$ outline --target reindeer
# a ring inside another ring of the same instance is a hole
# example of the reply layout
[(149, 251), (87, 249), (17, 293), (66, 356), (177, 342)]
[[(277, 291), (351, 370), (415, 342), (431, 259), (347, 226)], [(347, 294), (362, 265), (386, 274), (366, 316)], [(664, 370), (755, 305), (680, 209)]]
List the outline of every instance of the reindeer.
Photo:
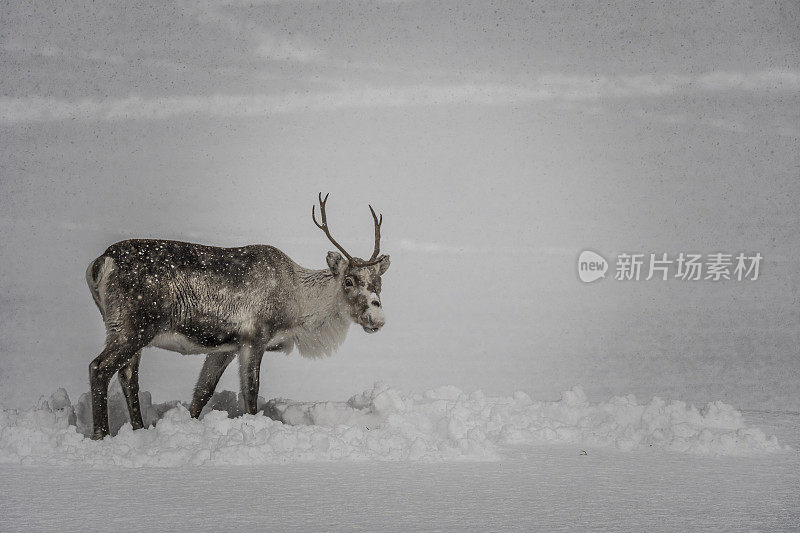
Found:
[(247, 413), (256, 414), (260, 366), (264, 351), (282, 351), (289, 354), (295, 346), (303, 357), (330, 355), (344, 340), (351, 323), (358, 323), (368, 334), (378, 331), (386, 322), (380, 299), (381, 277), (390, 266), (389, 255), (380, 255), (380, 231), (382, 220), (369, 205), (374, 223), (374, 250), (369, 260), (351, 256), (331, 235), (326, 216), (326, 201), (319, 193), (321, 224), (312, 206), (312, 220), (340, 252), (327, 252), (327, 269), (315, 270), (302, 267), (277, 248), (265, 245), (224, 248), (167, 240), (135, 239), (115, 243), (89, 265), (85, 276), (106, 328), (105, 348), (88, 366), (92, 398), (94, 440), (108, 435), (107, 396), (109, 381), (117, 371), (127, 404), (133, 429), (144, 428), (138, 397), (138, 372), (142, 347), (152, 346), (185, 354), (207, 354), (189, 409), (191, 416), (197, 418), (213, 393), (226, 367), (238, 355), (241, 389)]

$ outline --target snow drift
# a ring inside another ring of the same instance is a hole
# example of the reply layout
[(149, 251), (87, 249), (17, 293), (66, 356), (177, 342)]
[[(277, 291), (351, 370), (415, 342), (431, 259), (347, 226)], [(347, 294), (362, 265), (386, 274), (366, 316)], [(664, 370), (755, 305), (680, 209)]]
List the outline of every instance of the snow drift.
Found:
[(611, 446), (622, 450), (655, 449), (697, 454), (744, 455), (788, 450), (756, 428), (747, 427), (740, 412), (719, 401), (698, 409), (677, 400), (669, 403), (657, 398), (646, 404), (639, 404), (634, 396), (616, 397), (604, 402), (590, 403), (579, 386), (563, 393), (560, 401), (534, 401), (522, 391), (510, 397), (488, 397), (480, 391), (468, 394), (450, 385), (418, 394), (405, 393), (380, 383), (345, 402), (304, 403), (280, 399), (260, 403), (260, 413), (241, 416), (241, 399), (229, 391), (215, 394), (200, 420), (191, 419), (185, 406), (177, 401), (153, 405), (149, 393), (140, 393), (144, 420), (149, 429), (133, 431), (129, 423), (125, 402), (116, 379), (109, 395), (109, 413), (113, 436), (97, 442), (86, 438), (91, 428), (91, 407), (88, 393), (73, 405), (63, 388), (28, 410), (0, 410), (0, 463), (109, 466), (251, 465), (280, 462), (358, 460), (400, 461), (493, 460), (500, 457), (504, 444), (566, 443), (582, 446)]

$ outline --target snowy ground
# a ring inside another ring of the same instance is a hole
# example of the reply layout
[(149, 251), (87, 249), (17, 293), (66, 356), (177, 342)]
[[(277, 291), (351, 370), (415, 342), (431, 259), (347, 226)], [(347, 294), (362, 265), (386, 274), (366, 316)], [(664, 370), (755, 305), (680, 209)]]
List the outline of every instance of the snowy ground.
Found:
[[(152, 405), (146, 392), (142, 394), (146, 420), (159, 420), (155, 427), (134, 433), (123, 422), (122, 396), (112, 388), (111, 421), (118, 434), (99, 443), (82, 437), (88, 429), (88, 395), (73, 403), (61, 390), (32, 409), (0, 412), (0, 530), (217, 530), (246, 527), (285, 530), (361, 530), (612, 529), (635, 530), (740, 529), (780, 530), (800, 527), (800, 494), (796, 487), (800, 474), (800, 414), (788, 412), (741, 412), (718, 401), (699, 409), (683, 403), (657, 400), (642, 403), (630, 396), (591, 404), (578, 388), (565, 392), (559, 401), (536, 402), (523, 393), (497, 398), (445, 387), (414, 395), (379, 384), (345, 402), (303, 403), (281, 400), (265, 403), (260, 414), (228, 418), (223, 411), (207, 411), (202, 421), (191, 420), (178, 402)], [(215, 395), (213, 406), (238, 414), (237, 396), (228, 392)]]
[(564, 392), (559, 401), (534, 401), (521, 390), (508, 397), (488, 397), (479, 390), (469, 394), (449, 385), (417, 394), (407, 393), (380, 383), (344, 402), (300, 402), (278, 399), (263, 403), (257, 415), (241, 415), (241, 399), (228, 390), (215, 394), (199, 420), (192, 419), (184, 405), (177, 402), (152, 404), (149, 392), (140, 393), (143, 417), (149, 429), (133, 432), (119, 383), (115, 381), (109, 396), (110, 425), (113, 437), (98, 442), (86, 438), (92, 431), (90, 394), (83, 394), (75, 406), (62, 388), (33, 408), (0, 410), (0, 463), (140, 467), (251, 465), (305, 461), (375, 460), (400, 461), (499, 460), (504, 446), (549, 443), (613, 447), (624, 451), (650, 449), (694, 454), (741, 456), (788, 452), (792, 449), (746, 423), (743, 414), (723, 402), (713, 402), (699, 409), (683, 402), (656, 399), (640, 404), (633, 395), (596, 403), (589, 402), (580, 386)]
[(796, 529), (800, 520), (797, 484), (800, 462), (797, 454), (779, 454), (766, 457), (708, 457), (647, 450), (624, 452), (611, 448), (590, 448), (584, 457), (575, 446), (543, 445), (509, 448), (501, 461), (448, 463), (328, 462), (276, 464), (253, 467), (204, 467), (153, 469), (0, 466), (0, 529), (7, 531), (32, 530), (47, 531), (126, 530), (199, 531), (246, 529), (290, 531), (383, 530), (387, 531), (440, 530), (621, 530), (625, 531), (752, 530), (774, 531)]

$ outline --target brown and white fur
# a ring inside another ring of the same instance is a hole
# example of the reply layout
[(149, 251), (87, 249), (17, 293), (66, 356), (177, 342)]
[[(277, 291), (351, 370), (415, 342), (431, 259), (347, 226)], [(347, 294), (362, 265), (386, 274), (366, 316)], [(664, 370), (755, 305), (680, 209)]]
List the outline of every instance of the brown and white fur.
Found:
[(385, 324), (385, 318), (380, 299), (381, 276), (389, 267), (389, 256), (381, 255), (371, 262), (333, 252), (327, 254), (328, 269), (314, 270), (301, 267), (278, 249), (264, 244), (225, 249), (176, 241), (136, 239), (115, 243), (90, 264), (86, 273), (87, 282), (106, 325), (106, 348), (89, 364), (95, 439), (108, 435), (107, 391), (110, 378), (118, 371), (134, 430), (143, 427), (138, 396), (138, 370), (142, 347), (153, 346), (185, 354), (207, 353), (189, 409), (192, 417), (197, 417), (210, 398), (225, 369), (238, 354), (242, 393), (247, 413), (256, 413), (260, 364), (264, 351), (291, 352), (294, 347), (305, 357), (329, 355), (343, 342), (351, 323), (358, 323), (366, 332), (375, 333)]

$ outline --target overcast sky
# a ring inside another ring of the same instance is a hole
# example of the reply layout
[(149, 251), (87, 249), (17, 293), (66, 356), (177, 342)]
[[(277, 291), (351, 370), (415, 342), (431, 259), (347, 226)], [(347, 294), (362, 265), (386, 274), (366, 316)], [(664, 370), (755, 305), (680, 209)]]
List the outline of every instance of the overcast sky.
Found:
[[(191, 2), (132, 7), (115, 2), (83, 4), (5, 3), (2, 14), (0, 122), (4, 127), (3, 181), (6, 217), (27, 219), (47, 205), (55, 222), (146, 231), (131, 220), (147, 205), (171, 204), (176, 219), (186, 221), (191, 202), (219, 224), (215, 206), (252, 212), (245, 220), (269, 228), (307, 206), (312, 190), (335, 190), (334, 200), (360, 205), (369, 201), (408, 212), (410, 204), (435, 206), (448, 215), (429, 220), (415, 215), (403, 225), (409, 241), (441, 234), (441, 245), (521, 245), (572, 246), (588, 231), (568, 222), (587, 215), (615, 234), (634, 239), (613, 201), (625, 197), (628, 225), (651, 236), (666, 221), (672, 233), (707, 224), (710, 195), (725, 193), (727, 205), (713, 204), (714, 238), (755, 237), (764, 227), (736, 227), (735, 220), (775, 208), (781, 217), (794, 217), (794, 204), (784, 200), (794, 182), (797, 159), (787, 160), (784, 150), (798, 139), (798, 4), (760, 6), (686, 3), (682, 5), (566, 7), (562, 4), (386, 2), (369, 3), (299, 2)], [(90, 218), (81, 202), (65, 202), (65, 195), (105, 200), (91, 203), (92, 211), (118, 220)], [(499, 234), (483, 227), (486, 220), (519, 232)], [(542, 219), (559, 222), (557, 232), (538, 233)], [(679, 195), (679, 208), (660, 199)], [(242, 212), (222, 223), (242, 222)], [(158, 228), (175, 226), (171, 217)]]
[[(667, 336), (689, 337), (718, 354), (742, 345), (745, 334), (720, 346), (731, 313), (746, 321), (741, 302), (761, 311), (762, 321), (788, 320), (770, 353), (795, 361), (800, 163), (800, 5), (795, 2), (761, 4), (675, 2), (670, 4), (569, 6), (562, 2), (314, 2), (278, 1), (156, 2), (150, 5), (109, 2), (79, 3), (4, 2), (0, 8), (0, 287), (4, 300), (2, 397), (18, 399), (34, 395), (9, 385), (28, 371), (29, 358), (57, 365), (77, 384), (103, 338), (82, 277), (86, 264), (112, 242), (129, 237), (166, 237), (223, 245), (263, 242), (277, 245), (302, 264), (321, 268), (330, 245), (309, 219), (317, 191), (331, 191), (329, 214), (335, 234), (354, 254), (367, 255), (372, 246), (368, 202), (384, 213), (384, 250), (393, 256), (383, 296), (391, 328), (366, 341), (353, 332), (340, 362), (300, 368), (305, 372), (342, 370), (343, 391), (367, 354), (383, 353), (360, 373), (412, 386), (423, 372), (430, 382), (480, 386), (478, 377), (494, 371), (498, 387), (570, 386), (582, 379), (593, 349), (605, 359), (633, 347), (670, 355), (687, 349), (657, 338), (659, 316), (627, 343), (579, 331), (626, 330), (649, 307), (685, 317), (681, 302), (707, 296), (714, 309), (696, 305), (689, 324), (666, 326)], [(620, 251), (665, 252), (761, 251), (772, 266), (758, 290), (737, 286), (635, 285), (633, 295), (608, 282), (596, 291), (578, 283), (573, 260), (586, 247), (611, 256)], [(463, 358), (473, 366), (457, 375), (447, 374)], [(314, 382), (302, 394), (339, 389)], [(566, 338), (555, 333), (565, 320), (575, 321)], [(595, 323), (580, 314), (596, 305)], [(669, 330), (696, 326), (695, 336)], [(622, 369), (629, 358), (608, 362)], [(715, 326), (697, 326), (708, 315)]]

